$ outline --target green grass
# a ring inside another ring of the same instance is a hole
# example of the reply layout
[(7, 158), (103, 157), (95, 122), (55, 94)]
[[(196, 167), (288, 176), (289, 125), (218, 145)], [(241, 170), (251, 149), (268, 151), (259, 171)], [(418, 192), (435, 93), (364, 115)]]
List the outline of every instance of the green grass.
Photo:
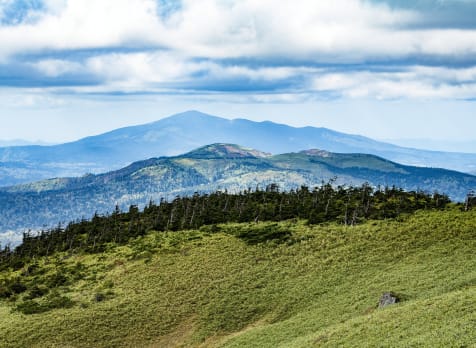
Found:
[[(61, 269), (66, 278), (53, 292), (72, 301), (71, 308), (54, 308), (40, 314), (23, 314), (14, 308), (26, 300), (26, 292), (0, 302), (0, 347), (268, 347), (476, 347), (476, 211), (465, 213), (452, 209), (443, 212), (422, 212), (394, 221), (372, 221), (353, 227), (335, 225), (307, 226), (304, 221), (293, 222), (249, 224), (231, 224), (194, 231), (167, 233), (151, 233), (120, 247), (111, 246), (105, 253), (92, 255), (82, 254), (75, 255), (59, 254), (37, 261), (42, 275), (15, 273), (1, 274), (0, 278), (17, 277), (26, 284), (55, 280), (51, 275)], [(376, 308), (380, 295), (386, 291), (393, 291), (402, 297), (402, 302), (383, 309)], [(260, 230), (281, 237), (262, 243), (256, 238)], [(45, 301), (50, 294), (34, 301)]]

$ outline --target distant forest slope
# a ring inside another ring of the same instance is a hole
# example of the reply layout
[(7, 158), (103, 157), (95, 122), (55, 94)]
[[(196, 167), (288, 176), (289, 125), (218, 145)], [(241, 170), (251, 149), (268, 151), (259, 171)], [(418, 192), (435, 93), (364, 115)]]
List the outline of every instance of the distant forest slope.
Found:
[(126, 211), (131, 204), (143, 208), (150, 200), (158, 202), (162, 199), (173, 200), (177, 195), (186, 196), (218, 190), (234, 192), (265, 187), (276, 183), (282, 191), (305, 186), (311, 189), (333, 180), (334, 185), (360, 185), (367, 183), (374, 187), (400, 187), (408, 191), (438, 192), (447, 195), (454, 200), (463, 201), (469, 190), (476, 187), (476, 176), (440, 169), (405, 166), (372, 155), (356, 154), (339, 154), (318, 150), (312, 150), (272, 156), (263, 152), (230, 144), (212, 144), (180, 156), (155, 158), (134, 163), (120, 170), (98, 175), (90, 175), (74, 178), (60, 178), (0, 189), (0, 231), (38, 229), (92, 216), (96, 213), (100, 215), (114, 210), (115, 205)]

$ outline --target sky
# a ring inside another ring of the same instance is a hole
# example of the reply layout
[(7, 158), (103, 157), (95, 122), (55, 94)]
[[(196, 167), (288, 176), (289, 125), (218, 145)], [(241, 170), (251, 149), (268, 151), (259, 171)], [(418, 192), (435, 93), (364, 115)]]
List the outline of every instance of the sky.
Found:
[(476, 152), (476, 0), (292, 0), (0, 0), (0, 140), (24, 139), (29, 141), (64, 142), (124, 126), (151, 122), (178, 112), (194, 109), (223, 117), (273, 121), (298, 126), (318, 126), (419, 147)]

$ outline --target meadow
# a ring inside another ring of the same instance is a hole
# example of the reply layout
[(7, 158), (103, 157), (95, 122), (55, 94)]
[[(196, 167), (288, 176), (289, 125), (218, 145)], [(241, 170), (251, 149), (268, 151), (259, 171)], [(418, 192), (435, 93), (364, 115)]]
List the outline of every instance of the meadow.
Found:
[[(151, 231), (122, 245), (110, 242), (102, 252), (66, 251), (34, 258), (17, 270), (11, 268), (0, 273), (0, 293), (15, 284), (23, 285), (0, 301), (0, 347), (302, 347), (476, 347), (476, 210), (466, 212), (452, 203), (444, 210), (424, 210), (390, 219), (368, 221), (352, 226), (333, 222), (311, 225), (301, 218), (279, 222), (233, 223), (204, 226), (195, 230), (166, 232)], [(383, 308), (377, 306), (380, 296), (389, 290), (401, 298), (399, 303)], [(269, 238), (259, 239), (265, 233)]]

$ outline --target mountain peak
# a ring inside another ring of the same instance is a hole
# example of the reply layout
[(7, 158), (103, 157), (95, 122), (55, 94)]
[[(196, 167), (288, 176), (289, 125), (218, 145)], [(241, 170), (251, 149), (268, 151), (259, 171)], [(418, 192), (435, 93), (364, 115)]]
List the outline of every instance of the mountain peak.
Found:
[(214, 158), (261, 158), (270, 156), (271, 154), (263, 152), (253, 149), (244, 147), (234, 144), (218, 143), (209, 145), (203, 146), (184, 155), (184, 157), (203, 158), (211, 159)]
[(183, 120), (187, 121), (194, 120), (202, 120), (206, 119), (215, 120), (223, 120), (222, 118), (205, 113), (201, 112), (197, 110), (189, 110), (184, 112), (183, 112), (172, 115), (165, 118), (161, 120), (157, 121), (158, 122), (165, 120), (172, 120), (170, 121)]
[(327, 158), (332, 156), (333, 154), (330, 152), (324, 150), (316, 149), (311, 149), (307, 150), (304, 150), (299, 152), (310, 156), (322, 157)]

